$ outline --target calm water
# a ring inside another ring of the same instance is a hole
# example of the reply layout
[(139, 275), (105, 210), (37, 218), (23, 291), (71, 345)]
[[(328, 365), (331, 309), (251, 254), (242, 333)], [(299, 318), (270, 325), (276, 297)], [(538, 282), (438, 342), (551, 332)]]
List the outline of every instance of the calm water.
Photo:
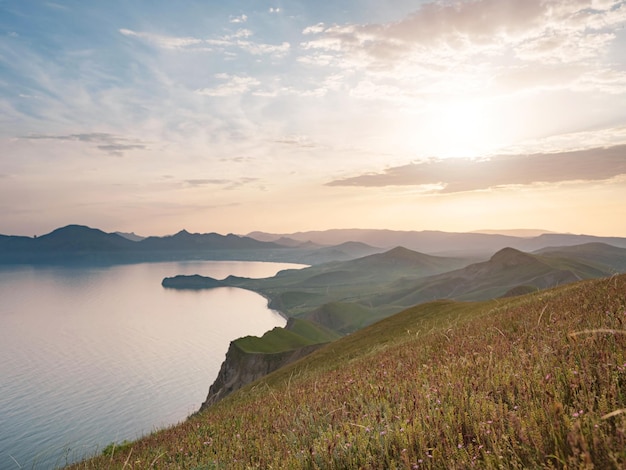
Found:
[(267, 301), (257, 294), (241, 289), (225, 288), (203, 291), (180, 291), (163, 289), (160, 284), (163, 277), (179, 274), (201, 274), (221, 279), (230, 274), (249, 277), (268, 277), (282, 269), (295, 267), (289, 264), (227, 261), (142, 264), (97, 268), (33, 267), (0, 268), (0, 469), (53, 468), (95, 453), (113, 441), (133, 440), (148, 432), (183, 420), (199, 408), (217, 374), (231, 340), (248, 334), (257, 335), (286, 323), (281, 316), (267, 308)]

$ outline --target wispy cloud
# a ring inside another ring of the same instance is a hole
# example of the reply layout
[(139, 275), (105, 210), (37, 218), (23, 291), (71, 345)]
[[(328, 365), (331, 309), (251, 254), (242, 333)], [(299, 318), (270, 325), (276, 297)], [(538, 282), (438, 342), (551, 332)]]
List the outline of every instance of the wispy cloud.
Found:
[(37, 134), (20, 137), (23, 139), (30, 140), (55, 140), (81, 142), (95, 144), (96, 148), (110, 155), (117, 156), (123, 156), (125, 152), (133, 150), (144, 150), (148, 148), (146, 144), (137, 140), (105, 133), (82, 133), (80, 134), (58, 135), (49, 135)]
[(626, 173), (626, 144), (607, 148), (601, 148), (549, 154), (498, 156), (488, 159), (459, 159), (431, 160), (390, 168), (380, 173), (370, 173), (328, 182), (328, 186), (380, 187), (389, 186), (430, 186), (439, 192), (450, 193), (479, 190), (512, 185), (529, 185), (535, 183), (559, 183), (571, 181), (603, 181)]
[[(291, 46), (288, 42), (284, 41), (279, 44), (271, 44), (253, 41), (249, 38), (254, 34), (248, 29), (241, 29), (231, 34), (224, 35), (210, 38), (182, 37), (162, 35), (149, 32), (143, 32), (126, 29), (120, 29), (119, 32), (125, 36), (138, 38), (156, 47), (169, 50), (174, 50), (204, 52), (230, 52), (239, 50), (254, 55), (270, 55), (279, 57), (283, 56), (289, 52)], [(231, 23), (244, 23), (243, 18), (248, 18), (244, 15), (231, 20)]]
[(230, 23), (238, 24), (240, 23), (244, 23), (246, 22), (248, 18), (247, 15), (243, 14), (239, 16), (231, 16), (230, 19)]
[(188, 48), (192, 46), (196, 46), (204, 43), (204, 41), (200, 39), (191, 37), (177, 37), (161, 35), (147, 32), (139, 32), (128, 29), (120, 29), (119, 32), (123, 35), (129, 37), (134, 37), (142, 39), (159, 47), (167, 49), (181, 49)]
[(251, 77), (232, 76), (227, 74), (218, 74), (216, 78), (227, 81), (213, 88), (205, 88), (197, 90), (197, 93), (203, 95), (217, 97), (222, 97), (238, 95), (248, 92), (261, 84), (261, 83), (258, 79)]
[(258, 181), (258, 178), (244, 177), (229, 179), (216, 179), (212, 178), (202, 179), (188, 179), (183, 182), (184, 186), (193, 188), (211, 186), (220, 186), (221, 189), (228, 190), (236, 189), (241, 187)]

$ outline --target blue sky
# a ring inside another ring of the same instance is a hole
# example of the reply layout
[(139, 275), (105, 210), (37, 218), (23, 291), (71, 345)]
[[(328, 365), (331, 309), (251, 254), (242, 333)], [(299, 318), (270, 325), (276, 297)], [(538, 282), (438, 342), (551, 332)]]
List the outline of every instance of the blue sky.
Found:
[(244, 233), (254, 230), (282, 232), (347, 227), (462, 231), (489, 228), (542, 228), (558, 231), (626, 236), (626, 2), (621, 0), (305, 1), (109, 1), (105, 2), (0, 0), (0, 233), (33, 235), (70, 223), (145, 234), (169, 234), (183, 228), (197, 232)]

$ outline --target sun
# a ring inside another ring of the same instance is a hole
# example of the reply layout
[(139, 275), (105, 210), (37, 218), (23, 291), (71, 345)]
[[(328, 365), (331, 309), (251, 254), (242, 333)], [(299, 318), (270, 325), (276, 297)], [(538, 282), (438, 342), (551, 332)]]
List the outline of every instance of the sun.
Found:
[(426, 136), (430, 150), (435, 157), (444, 158), (463, 158), (483, 156), (494, 151), (501, 143), (497, 130), (497, 121), (486, 102), (466, 100), (467, 101), (453, 101), (434, 104), (428, 114), (428, 121), (426, 125), (428, 132)]

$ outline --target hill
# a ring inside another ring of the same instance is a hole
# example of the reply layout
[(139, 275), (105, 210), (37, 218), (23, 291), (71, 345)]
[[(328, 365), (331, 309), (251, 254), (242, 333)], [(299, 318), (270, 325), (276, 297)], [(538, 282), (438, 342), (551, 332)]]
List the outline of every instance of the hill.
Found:
[(251, 279), (231, 277), (221, 281), (221, 285), (247, 288), (262, 294), (270, 300), (270, 307), (281, 311), (288, 316), (307, 319), (341, 334), (347, 334), (413, 305), (438, 299), (481, 300), (520, 294), (586, 279), (608, 276), (623, 270), (617, 269), (626, 259), (626, 249), (596, 244), (587, 246), (553, 249), (540, 255), (527, 253), (508, 247), (497, 252), (487, 261), (470, 264), (468, 259), (440, 257), (420, 253), (401, 247), (349, 261), (327, 263), (299, 270), (287, 270), (267, 279)]
[[(469, 260), (461, 258), (450, 258), (427, 255), (400, 247), (397, 247), (384, 253), (374, 254), (348, 261), (326, 263), (298, 270), (287, 270), (267, 279), (228, 278), (221, 282), (231, 286), (246, 288), (260, 293), (270, 299), (270, 307), (281, 311), (290, 317), (304, 315), (326, 303), (339, 302), (346, 304), (355, 302), (373, 292), (382, 292), (395, 282), (402, 279), (418, 279), (467, 265)], [(364, 318), (354, 319), (351, 329), (348, 324), (343, 332), (352, 331), (363, 324), (367, 324), (390, 313), (379, 308), (378, 311), (366, 313)]]
[[(108, 454), (74, 466), (83, 469), (114, 468), (142, 468), (420, 468), (624, 468), (626, 424), (626, 274), (592, 281), (580, 282), (520, 297), (480, 302), (438, 301), (413, 307), (334, 342), (248, 386), (172, 428), (156, 432), (136, 442), (106, 449)], [(512, 260), (507, 256), (495, 261), (506, 264)], [(534, 264), (534, 259), (521, 258), (520, 262)]]
[(587, 243), (583, 245), (559, 247), (550, 247), (539, 250), (535, 253), (556, 258), (566, 258), (593, 265), (601, 265), (604, 267), (609, 267), (617, 272), (622, 272), (626, 271), (626, 249), (613, 246), (603, 243)]
[(372, 294), (362, 300), (374, 305), (396, 305), (405, 307), (419, 303), (439, 299), (472, 300), (484, 300), (503, 296), (521, 289), (532, 290), (543, 289), (580, 280), (608, 276), (615, 271), (609, 267), (598, 263), (593, 265), (575, 259), (563, 257), (540, 256), (522, 252), (512, 248), (504, 248), (496, 253), (487, 261), (470, 265), (464, 268), (410, 282), (403, 280), (388, 288), (385, 292)]

